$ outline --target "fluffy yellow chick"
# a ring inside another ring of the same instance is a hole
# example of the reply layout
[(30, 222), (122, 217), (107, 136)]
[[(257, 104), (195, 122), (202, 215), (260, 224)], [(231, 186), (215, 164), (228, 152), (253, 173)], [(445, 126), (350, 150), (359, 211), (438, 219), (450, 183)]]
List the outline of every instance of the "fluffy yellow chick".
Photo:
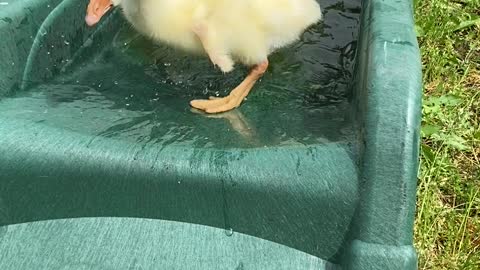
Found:
[(321, 18), (321, 12), (319, 4), (314, 0), (90, 0), (87, 10), (86, 23), (91, 26), (99, 22), (101, 18), (112, 6), (120, 6), (127, 20), (140, 32), (158, 41), (193, 52), (205, 52), (213, 63), (226, 73), (232, 70), (236, 61), (253, 68), (243, 82), (230, 92), (228, 96), (221, 98), (211, 98), (207, 100), (191, 100), (191, 106), (209, 113), (215, 113), (224, 112), (238, 107), (250, 91), (256, 82), (265, 72), (268, 66), (268, 55), (277, 49), (295, 42), (308, 27), (318, 22)]

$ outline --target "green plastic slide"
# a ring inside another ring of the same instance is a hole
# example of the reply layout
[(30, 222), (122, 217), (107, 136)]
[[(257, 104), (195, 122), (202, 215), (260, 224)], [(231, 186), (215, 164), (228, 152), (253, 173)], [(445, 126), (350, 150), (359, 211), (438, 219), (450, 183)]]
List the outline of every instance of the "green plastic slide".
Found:
[(222, 114), (208, 115), (194, 111), (188, 106), (191, 99), (226, 95), (245, 75), (248, 69), (239, 67), (232, 73), (224, 74), (213, 67), (207, 58), (187, 54), (153, 42), (133, 30), (117, 9), (92, 29), (85, 24), (86, 0), (0, 0), (0, 269), (361, 269), (416, 269), (416, 254), (412, 243), (421, 104), (421, 70), (418, 46), (414, 31), (411, 1), (387, 0), (319, 0), (325, 17), (321, 23), (307, 30), (299, 42), (271, 55), (269, 69), (239, 109)]

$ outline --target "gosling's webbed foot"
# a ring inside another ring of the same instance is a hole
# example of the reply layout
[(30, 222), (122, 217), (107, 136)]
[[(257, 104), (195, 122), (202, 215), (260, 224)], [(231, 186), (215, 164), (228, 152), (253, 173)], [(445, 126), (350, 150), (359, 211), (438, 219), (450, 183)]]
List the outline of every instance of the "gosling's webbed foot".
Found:
[(195, 108), (206, 112), (207, 113), (219, 113), (229, 111), (236, 108), (240, 105), (243, 100), (242, 96), (235, 96), (231, 94), (223, 98), (211, 97), (207, 100), (200, 99), (191, 101), (190, 105)]
[(207, 113), (219, 113), (228, 111), (239, 107), (242, 102), (247, 96), (254, 85), (257, 81), (265, 72), (268, 66), (268, 60), (266, 60), (261, 63), (257, 65), (252, 69), (247, 77), (243, 80), (241, 84), (231, 91), (231, 92), (228, 96), (221, 98), (212, 97), (208, 100), (194, 100), (190, 102), (190, 105), (195, 108), (206, 112)]

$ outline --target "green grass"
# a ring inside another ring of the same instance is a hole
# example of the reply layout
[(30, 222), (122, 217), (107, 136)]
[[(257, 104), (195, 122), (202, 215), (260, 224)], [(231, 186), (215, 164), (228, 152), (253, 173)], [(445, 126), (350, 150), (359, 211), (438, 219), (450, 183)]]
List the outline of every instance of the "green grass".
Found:
[(417, 210), (415, 226), (415, 244), (419, 254), (419, 269), (480, 269), (480, 0), (415, 0), (415, 7), (417, 31), (422, 53), (424, 89), (422, 130), (421, 168), (417, 192)]

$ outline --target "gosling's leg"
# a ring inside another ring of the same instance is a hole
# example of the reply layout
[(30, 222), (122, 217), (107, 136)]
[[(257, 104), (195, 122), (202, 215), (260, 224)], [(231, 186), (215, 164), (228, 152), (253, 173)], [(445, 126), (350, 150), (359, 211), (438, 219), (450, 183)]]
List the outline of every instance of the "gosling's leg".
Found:
[(195, 24), (192, 30), (200, 40), (205, 51), (214, 65), (217, 66), (225, 73), (232, 71), (234, 66), (234, 62), (230, 55), (226, 51), (226, 49), (222, 47), (225, 44), (220, 40), (218, 39), (217, 34), (214, 28), (210, 27), (205, 21), (200, 21)]
[(190, 102), (191, 106), (197, 109), (202, 110), (208, 113), (218, 113), (228, 111), (238, 107), (249, 93), (255, 84), (263, 75), (266, 71), (269, 63), (267, 59), (265, 61), (255, 66), (241, 84), (231, 91), (229, 95), (225, 97), (221, 98), (214, 98), (210, 97), (210, 100), (194, 100)]

